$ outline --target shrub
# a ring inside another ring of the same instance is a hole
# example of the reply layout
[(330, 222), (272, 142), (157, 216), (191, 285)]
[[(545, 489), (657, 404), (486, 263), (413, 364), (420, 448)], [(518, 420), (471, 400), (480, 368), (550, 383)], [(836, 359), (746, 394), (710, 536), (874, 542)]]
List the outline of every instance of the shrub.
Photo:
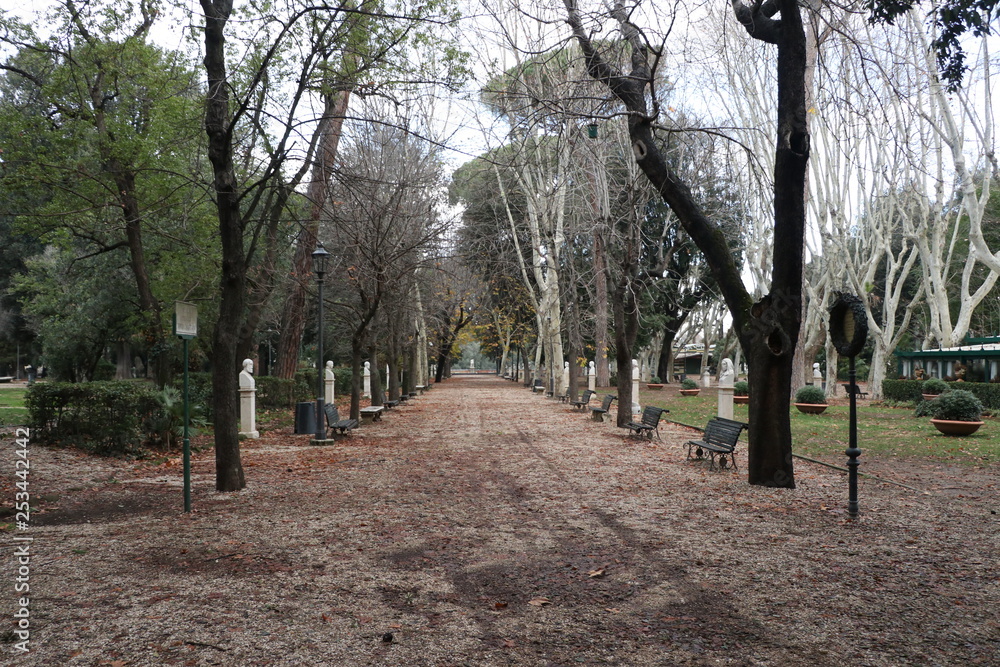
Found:
[(651, 383), (656, 384), (660, 384), (661, 380), (659, 376), (658, 376), (653, 375), (651, 379)]
[(685, 378), (681, 380), (681, 389), (697, 389), (698, 385), (695, 381), (689, 378)]
[(740, 380), (740, 381), (735, 382), (733, 386), (734, 390), (734, 395), (739, 396), (748, 396), (749, 392), (749, 386), (747, 381)]
[(294, 379), (286, 379), (269, 376), (259, 376), (255, 378), (256, 384), (256, 402), (259, 408), (268, 409), (295, 408), (297, 384)]
[(896, 402), (901, 403), (914, 402), (918, 402), (922, 400), (922, 382), (918, 380), (904, 380), (900, 379), (892, 380), (887, 379), (883, 381), (883, 399), (888, 402)]
[(807, 385), (799, 389), (795, 395), (795, 402), (807, 404), (826, 404), (827, 400), (824, 391), (819, 387), (811, 385)]
[(25, 400), (34, 437), (40, 442), (73, 445), (100, 455), (137, 454), (157, 436), (148, 432), (149, 423), (163, 413), (163, 404), (155, 387), (150, 383), (139, 381), (111, 381), (82, 383), (36, 383), (28, 392)]
[[(143, 444), (165, 450), (176, 449), (182, 441), (184, 432), (184, 403), (182, 390), (171, 386), (165, 386), (162, 391), (155, 393), (155, 400), (160, 409), (149, 414), (143, 419), (143, 429), (147, 435)], [(203, 406), (190, 400), (190, 386), (189, 389), (189, 414), (190, 422), (189, 435), (197, 435), (197, 426), (204, 426), (204, 410)]]
[[(189, 400), (192, 405), (200, 405), (204, 419), (210, 422), (213, 416), (212, 393), (212, 384), (211, 373), (205, 372), (189, 372)], [(179, 374), (174, 377), (172, 386), (183, 393), (183, 375)]]
[(928, 402), (930, 411), (935, 419), (958, 421), (979, 421), (984, 408), (980, 400), (971, 392), (964, 390), (957, 389), (942, 394), (932, 401)]
[(923, 394), (941, 394), (949, 390), (949, 385), (942, 380), (937, 378), (931, 378), (923, 382), (921, 389)]

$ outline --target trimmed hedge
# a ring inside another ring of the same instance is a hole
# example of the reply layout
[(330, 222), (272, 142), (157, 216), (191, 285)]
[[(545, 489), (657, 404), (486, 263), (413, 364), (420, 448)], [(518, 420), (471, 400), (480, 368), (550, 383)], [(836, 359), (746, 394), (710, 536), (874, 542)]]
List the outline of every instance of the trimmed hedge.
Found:
[(100, 455), (119, 455), (139, 453), (157, 434), (148, 432), (148, 424), (162, 414), (163, 408), (157, 397), (160, 393), (153, 384), (142, 381), (103, 381), (83, 383), (48, 382), (34, 384), (29, 388), (25, 399), (33, 438), (42, 443), (73, 445)]
[[(293, 409), (296, 403), (316, 399), (316, 370), (311, 368), (298, 370), (293, 379), (283, 379), (270, 376), (255, 376), (257, 392), (256, 402), (259, 409)], [(211, 373), (189, 373), (189, 387), (191, 403), (204, 405), (206, 417), (211, 422), (212, 416), (212, 384)], [(350, 393), (351, 369), (337, 366), (334, 370), (335, 378), (335, 391), (338, 396)], [(183, 387), (183, 376), (177, 376), (174, 381), (174, 386), (180, 391)]]
[[(887, 380), (883, 380), (883, 396), (885, 400), (904, 402), (917, 402), (922, 400), (923, 381), (917, 380)], [(948, 388), (965, 390), (974, 394), (982, 403), (985, 408), (992, 411), (1000, 410), (1000, 383), (947, 382)]]

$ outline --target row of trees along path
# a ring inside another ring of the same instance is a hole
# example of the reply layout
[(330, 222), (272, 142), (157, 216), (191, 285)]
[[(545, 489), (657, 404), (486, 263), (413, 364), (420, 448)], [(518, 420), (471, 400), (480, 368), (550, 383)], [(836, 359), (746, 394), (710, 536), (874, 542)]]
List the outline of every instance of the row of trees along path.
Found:
[(31, 590), (37, 642), (24, 664), (120, 664), (531, 665), (802, 665), (991, 664), (1000, 648), (994, 611), (1000, 601), (996, 521), (997, 493), (980, 479), (954, 495), (965, 476), (947, 480), (939, 465), (927, 479), (942, 485), (929, 496), (863, 479), (861, 519), (846, 521), (846, 487), (840, 472), (800, 463), (796, 490), (750, 486), (741, 474), (686, 461), (682, 444), (695, 433), (672, 424), (662, 426), (663, 442), (629, 439), (621, 429), (493, 376), (455, 376), (332, 446), (314, 447), (285, 427), (244, 443), (248, 487), (237, 493), (214, 492), (214, 462), (210, 450), (196, 455), (194, 513), (181, 512), (178, 465), (114, 462), (113, 474), (87, 468), (102, 463), (64, 450), (33, 449), (32, 488), (42, 499), (50, 490), (64, 497), (34, 513)]

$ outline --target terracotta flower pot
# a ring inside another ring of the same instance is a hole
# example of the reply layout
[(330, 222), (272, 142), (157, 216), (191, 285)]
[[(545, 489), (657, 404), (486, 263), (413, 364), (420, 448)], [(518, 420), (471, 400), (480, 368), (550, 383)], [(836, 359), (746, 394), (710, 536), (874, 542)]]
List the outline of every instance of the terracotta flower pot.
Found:
[(733, 400), (734, 404), (744, 405), (749, 403), (749, 396), (744, 395), (742, 396), (738, 395), (734, 395)]
[(680, 391), (681, 395), (686, 396), (697, 396), (700, 392), (700, 388), (693, 389), (681, 389)]
[(922, 394), (923, 400), (928, 401), (934, 400), (935, 399), (940, 395), (938, 394)]
[(820, 414), (826, 410), (829, 404), (794, 403), (795, 407), (801, 412), (807, 414)]
[(651, 383), (647, 383), (647, 388), (653, 390), (659, 390), (663, 389), (664, 385), (663, 384)]
[(977, 431), (985, 422), (979, 421), (956, 421), (950, 420), (930, 419), (931, 423), (944, 435), (955, 436), (961, 436), (970, 435)]

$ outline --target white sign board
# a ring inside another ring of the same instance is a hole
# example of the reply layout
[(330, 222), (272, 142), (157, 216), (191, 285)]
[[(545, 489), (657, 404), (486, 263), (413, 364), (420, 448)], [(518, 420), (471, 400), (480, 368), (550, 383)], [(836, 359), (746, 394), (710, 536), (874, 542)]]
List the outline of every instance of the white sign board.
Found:
[(197, 305), (185, 302), (177, 301), (175, 304), (175, 335), (182, 337), (195, 337), (197, 334)]

